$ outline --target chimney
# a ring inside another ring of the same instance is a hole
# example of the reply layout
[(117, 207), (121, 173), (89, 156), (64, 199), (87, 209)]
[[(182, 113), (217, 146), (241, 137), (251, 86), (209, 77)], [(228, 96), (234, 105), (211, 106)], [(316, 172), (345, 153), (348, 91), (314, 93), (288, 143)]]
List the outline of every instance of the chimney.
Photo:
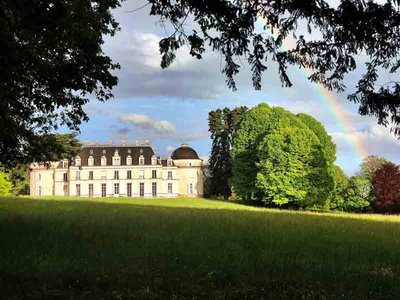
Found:
[(110, 147), (113, 143), (113, 140), (111, 139), (108, 140), (108, 144)]
[(95, 146), (99, 146), (100, 144), (99, 140), (96, 140), (95, 142)]
[(135, 141), (135, 146), (140, 146), (140, 141), (141, 140), (137, 139)]
[(150, 145), (150, 140), (148, 139), (144, 139), (144, 145)]

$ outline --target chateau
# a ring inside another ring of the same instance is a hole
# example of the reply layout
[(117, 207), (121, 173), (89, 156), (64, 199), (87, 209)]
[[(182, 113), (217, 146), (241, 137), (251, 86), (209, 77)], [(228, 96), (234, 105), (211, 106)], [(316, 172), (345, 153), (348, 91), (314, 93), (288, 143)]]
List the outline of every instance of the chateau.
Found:
[(203, 163), (195, 151), (186, 144), (183, 144), (172, 153), (168, 158), (162, 159), (155, 154), (149, 140), (137, 141), (132, 145), (127, 144), (123, 141), (120, 145), (114, 145), (111, 140), (106, 146), (97, 142), (93, 144), (84, 143), (80, 153), (71, 161), (67, 159), (57, 162), (53, 162), (48, 166), (33, 163), (30, 167), (30, 196), (49, 196), (100, 197), (176, 197), (180, 196), (199, 197), (203, 196)]

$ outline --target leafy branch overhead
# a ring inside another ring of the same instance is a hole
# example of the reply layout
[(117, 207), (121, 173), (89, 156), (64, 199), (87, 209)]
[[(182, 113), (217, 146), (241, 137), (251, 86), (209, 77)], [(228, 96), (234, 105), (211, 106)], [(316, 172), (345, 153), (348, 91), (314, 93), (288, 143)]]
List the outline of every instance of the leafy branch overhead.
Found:
[[(162, 22), (170, 21), (175, 29), (173, 33), (160, 41), (160, 50), (163, 56), (161, 66), (166, 69), (174, 60), (178, 49), (185, 45), (189, 46), (190, 54), (200, 60), (207, 46), (221, 54), (226, 61), (222, 71), (227, 76), (227, 84), (231, 89), (236, 90), (235, 77), (240, 71), (240, 64), (236, 61), (241, 57), (246, 57), (251, 67), (253, 84), (256, 89), (261, 89), (262, 73), (267, 70), (267, 62), (271, 60), (277, 63), (280, 77), (283, 85), (288, 87), (293, 86), (287, 70), (290, 65), (311, 69), (310, 80), (340, 92), (346, 90), (343, 81), (345, 75), (357, 68), (356, 57), (362, 55), (367, 57), (366, 70), (356, 85), (354, 93), (348, 95), (348, 99), (358, 104), (360, 114), (377, 117), (378, 123), (386, 126), (391, 124), (395, 134), (400, 136), (400, 89), (399, 82), (391, 81), (382, 86), (378, 85), (378, 70), (384, 70), (392, 74), (396, 73), (400, 66), (400, 59), (398, 55), (400, 51), (400, 0), (388, 0), (384, 2), (357, 0), (341, 0), (338, 6), (333, 7), (323, 0), (296, 1), (256, 0), (237, 0), (233, 1), (221, 0), (148, 0), (151, 5), (151, 14), (159, 16)], [(319, 38), (309, 38), (299, 33), (299, 25), (305, 23), (309, 33), (317, 31)], [(295, 40), (296, 44), (292, 49), (284, 49), (283, 42), (288, 38)], [(189, 32), (183, 28), (189, 18), (195, 29)], [(262, 32), (257, 31), (257, 21), (265, 25)]]

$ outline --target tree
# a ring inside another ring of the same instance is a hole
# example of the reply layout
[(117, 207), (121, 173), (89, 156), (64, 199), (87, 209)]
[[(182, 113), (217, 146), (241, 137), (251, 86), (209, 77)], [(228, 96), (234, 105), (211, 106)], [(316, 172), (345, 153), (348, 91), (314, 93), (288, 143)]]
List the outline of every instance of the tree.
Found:
[[(377, 82), (379, 78), (378, 70), (383, 70), (393, 74), (400, 68), (400, 60), (398, 56), (400, 45), (398, 38), (399, 31), (400, 5), (398, 0), (375, 1), (351, 0), (341, 0), (336, 7), (323, 0), (289, 1), (255, 0), (251, 1), (203, 0), (148, 0), (152, 15), (160, 16), (162, 24), (169, 20), (174, 28), (173, 33), (163, 38), (159, 44), (162, 57), (161, 66), (166, 69), (174, 60), (178, 49), (187, 44), (190, 54), (200, 60), (206, 49), (206, 45), (223, 56), (225, 61), (222, 71), (226, 76), (228, 85), (231, 89), (236, 90), (235, 77), (240, 71), (239, 59), (246, 57), (251, 68), (253, 85), (257, 89), (261, 88), (262, 73), (267, 70), (267, 61), (275, 61), (283, 85), (290, 87), (292, 83), (288, 73), (288, 67), (292, 65), (311, 70), (312, 74), (308, 78), (313, 82), (320, 83), (328, 88), (343, 92), (346, 88), (343, 82), (344, 76), (357, 68), (357, 56), (362, 55), (366, 58), (365, 67), (366, 71), (359, 79), (354, 93), (348, 96), (349, 100), (359, 104), (359, 114), (377, 117), (378, 123), (384, 125), (393, 124), (392, 128), (396, 135), (400, 135), (400, 96), (400, 85), (398, 81), (392, 80), (383, 84)], [(282, 45), (289, 36), (293, 40), (295, 47), (287, 49)], [(190, 20), (192, 31), (188, 31), (185, 20)], [(300, 31), (305, 24), (309, 34)], [(264, 30), (260, 32), (258, 24), (263, 25)]]
[(9, 179), (12, 185), (11, 193), (16, 196), (25, 195), (29, 195), (30, 191), (29, 176), (29, 165), (23, 164), (18, 164), (18, 165), (14, 167), (8, 171), (9, 175)]
[(365, 211), (370, 207), (372, 200), (370, 197), (371, 193), (371, 187), (369, 181), (365, 178), (359, 175), (357, 175), (350, 178), (348, 186), (345, 191), (344, 196), (344, 203), (338, 208), (345, 211)]
[(259, 161), (256, 185), (264, 192), (263, 200), (268, 203), (273, 203), (280, 206), (285, 205), (304, 207), (323, 207), (329, 195), (333, 189), (333, 178), (329, 173), (324, 152), (321, 144), (318, 138), (308, 126), (289, 112), (281, 108), (273, 108), (272, 109), (273, 122), (270, 130), (264, 137), (259, 145), (258, 152)]
[(323, 206), (333, 188), (333, 177), (329, 172), (325, 154), (319, 139), (313, 131), (297, 117), (282, 108), (271, 108), (265, 104), (260, 105), (246, 112), (242, 119), (234, 136), (233, 143), (233, 174), (232, 181), (235, 192), (243, 198), (250, 198), (262, 200), (267, 203), (272, 203), (278, 205), (295, 205), (303, 207)]
[(0, 196), (7, 196), (11, 194), (12, 184), (10, 181), (9, 176), (7, 173), (0, 171)]
[(349, 180), (347, 176), (344, 172), (339, 166), (335, 166), (334, 171), (334, 180), (335, 186), (329, 198), (329, 208), (333, 209), (334, 210), (344, 210), (345, 197), (345, 193), (347, 189), (349, 184)]
[(110, 11), (119, 5), (119, 0), (92, 0), (82, 1), (78, 0), (62, 1), (15, 1), (7, 0), (0, 3), (0, 46), (5, 55), (0, 55), (0, 163), (7, 166), (46, 158), (47, 147), (37, 147), (42, 136), (63, 125), (72, 130), (78, 130), (80, 123), (89, 120), (82, 107), (89, 101), (89, 94), (101, 101), (105, 101), (112, 97), (111, 90), (117, 83), (117, 78), (110, 73), (119, 66), (102, 52), (103, 37), (109, 35), (114, 35), (118, 26)]
[(268, 125), (270, 121), (271, 107), (265, 103), (261, 103), (256, 107), (251, 109), (244, 114), (233, 137), (232, 146), (232, 177), (230, 181), (237, 195), (244, 199), (260, 198), (262, 191), (256, 186), (258, 155), (258, 145), (268, 129)]
[(209, 131), (211, 132), (212, 146), (211, 154), (209, 162), (210, 180), (209, 179), (210, 187), (210, 194), (216, 196), (223, 196), (226, 200), (231, 194), (231, 187), (228, 181), (232, 175), (232, 160), (231, 156), (232, 138), (241, 117), (247, 109), (246, 107), (237, 107), (232, 110), (226, 107), (222, 110), (218, 109), (214, 111), (209, 112)]
[(374, 173), (373, 178), (373, 183), (376, 193), (376, 199), (373, 205), (375, 210), (382, 212), (400, 213), (400, 167), (390, 162), (384, 164)]

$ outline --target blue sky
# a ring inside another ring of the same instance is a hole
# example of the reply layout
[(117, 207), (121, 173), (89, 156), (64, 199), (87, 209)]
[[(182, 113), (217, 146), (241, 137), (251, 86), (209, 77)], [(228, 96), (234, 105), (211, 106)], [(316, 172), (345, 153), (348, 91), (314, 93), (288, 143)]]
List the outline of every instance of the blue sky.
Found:
[(384, 156), (400, 164), (400, 142), (385, 128), (377, 125), (373, 118), (358, 116), (357, 106), (347, 101), (346, 96), (354, 86), (362, 71), (360, 68), (346, 78), (348, 89), (345, 93), (336, 95), (356, 131), (349, 133), (344, 132), (320, 97), (313, 84), (308, 81), (303, 73), (295, 68), (290, 69), (291, 78), (294, 84), (293, 88), (283, 88), (279, 80), (276, 66), (271, 64), (264, 75), (262, 91), (254, 91), (248, 66), (244, 63), (237, 79), (238, 91), (231, 92), (226, 85), (225, 78), (221, 73), (223, 60), (218, 54), (208, 51), (201, 62), (188, 55), (187, 49), (180, 50), (176, 61), (168, 70), (161, 70), (158, 49), (158, 40), (165, 35), (165, 29), (157, 23), (158, 19), (149, 16), (146, 8), (130, 14), (127, 10), (139, 7), (142, 1), (127, 1), (122, 7), (115, 11), (115, 15), (122, 29), (114, 38), (106, 37), (104, 51), (122, 66), (116, 74), (119, 78), (119, 84), (114, 91), (115, 98), (105, 103), (91, 101), (85, 109), (90, 118), (89, 122), (82, 125), (80, 138), (83, 140), (107, 142), (110, 138), (117, 144), (123, 139), (132, 142), (136, 139), (150, 138), (154, 147), (159, 155), (166, 156), (184, 141), (197, 150), (198, 154), (206, 159), (210, 153), (211, 142), (207, 128), (207, 115), (210, 110), (241, 105), (251, 107), (265, 101), (270, 105), (281, 106), (295, 113), (302, 112), (309, 113), (322, 122), (334, 139), (338, 149), (337, 162), (348, 174), (353, 174), (357, 169), (361, 159), (354, 154), (348, 141), (350, 135), (355, 135), (364, 144), (369, 153)]

